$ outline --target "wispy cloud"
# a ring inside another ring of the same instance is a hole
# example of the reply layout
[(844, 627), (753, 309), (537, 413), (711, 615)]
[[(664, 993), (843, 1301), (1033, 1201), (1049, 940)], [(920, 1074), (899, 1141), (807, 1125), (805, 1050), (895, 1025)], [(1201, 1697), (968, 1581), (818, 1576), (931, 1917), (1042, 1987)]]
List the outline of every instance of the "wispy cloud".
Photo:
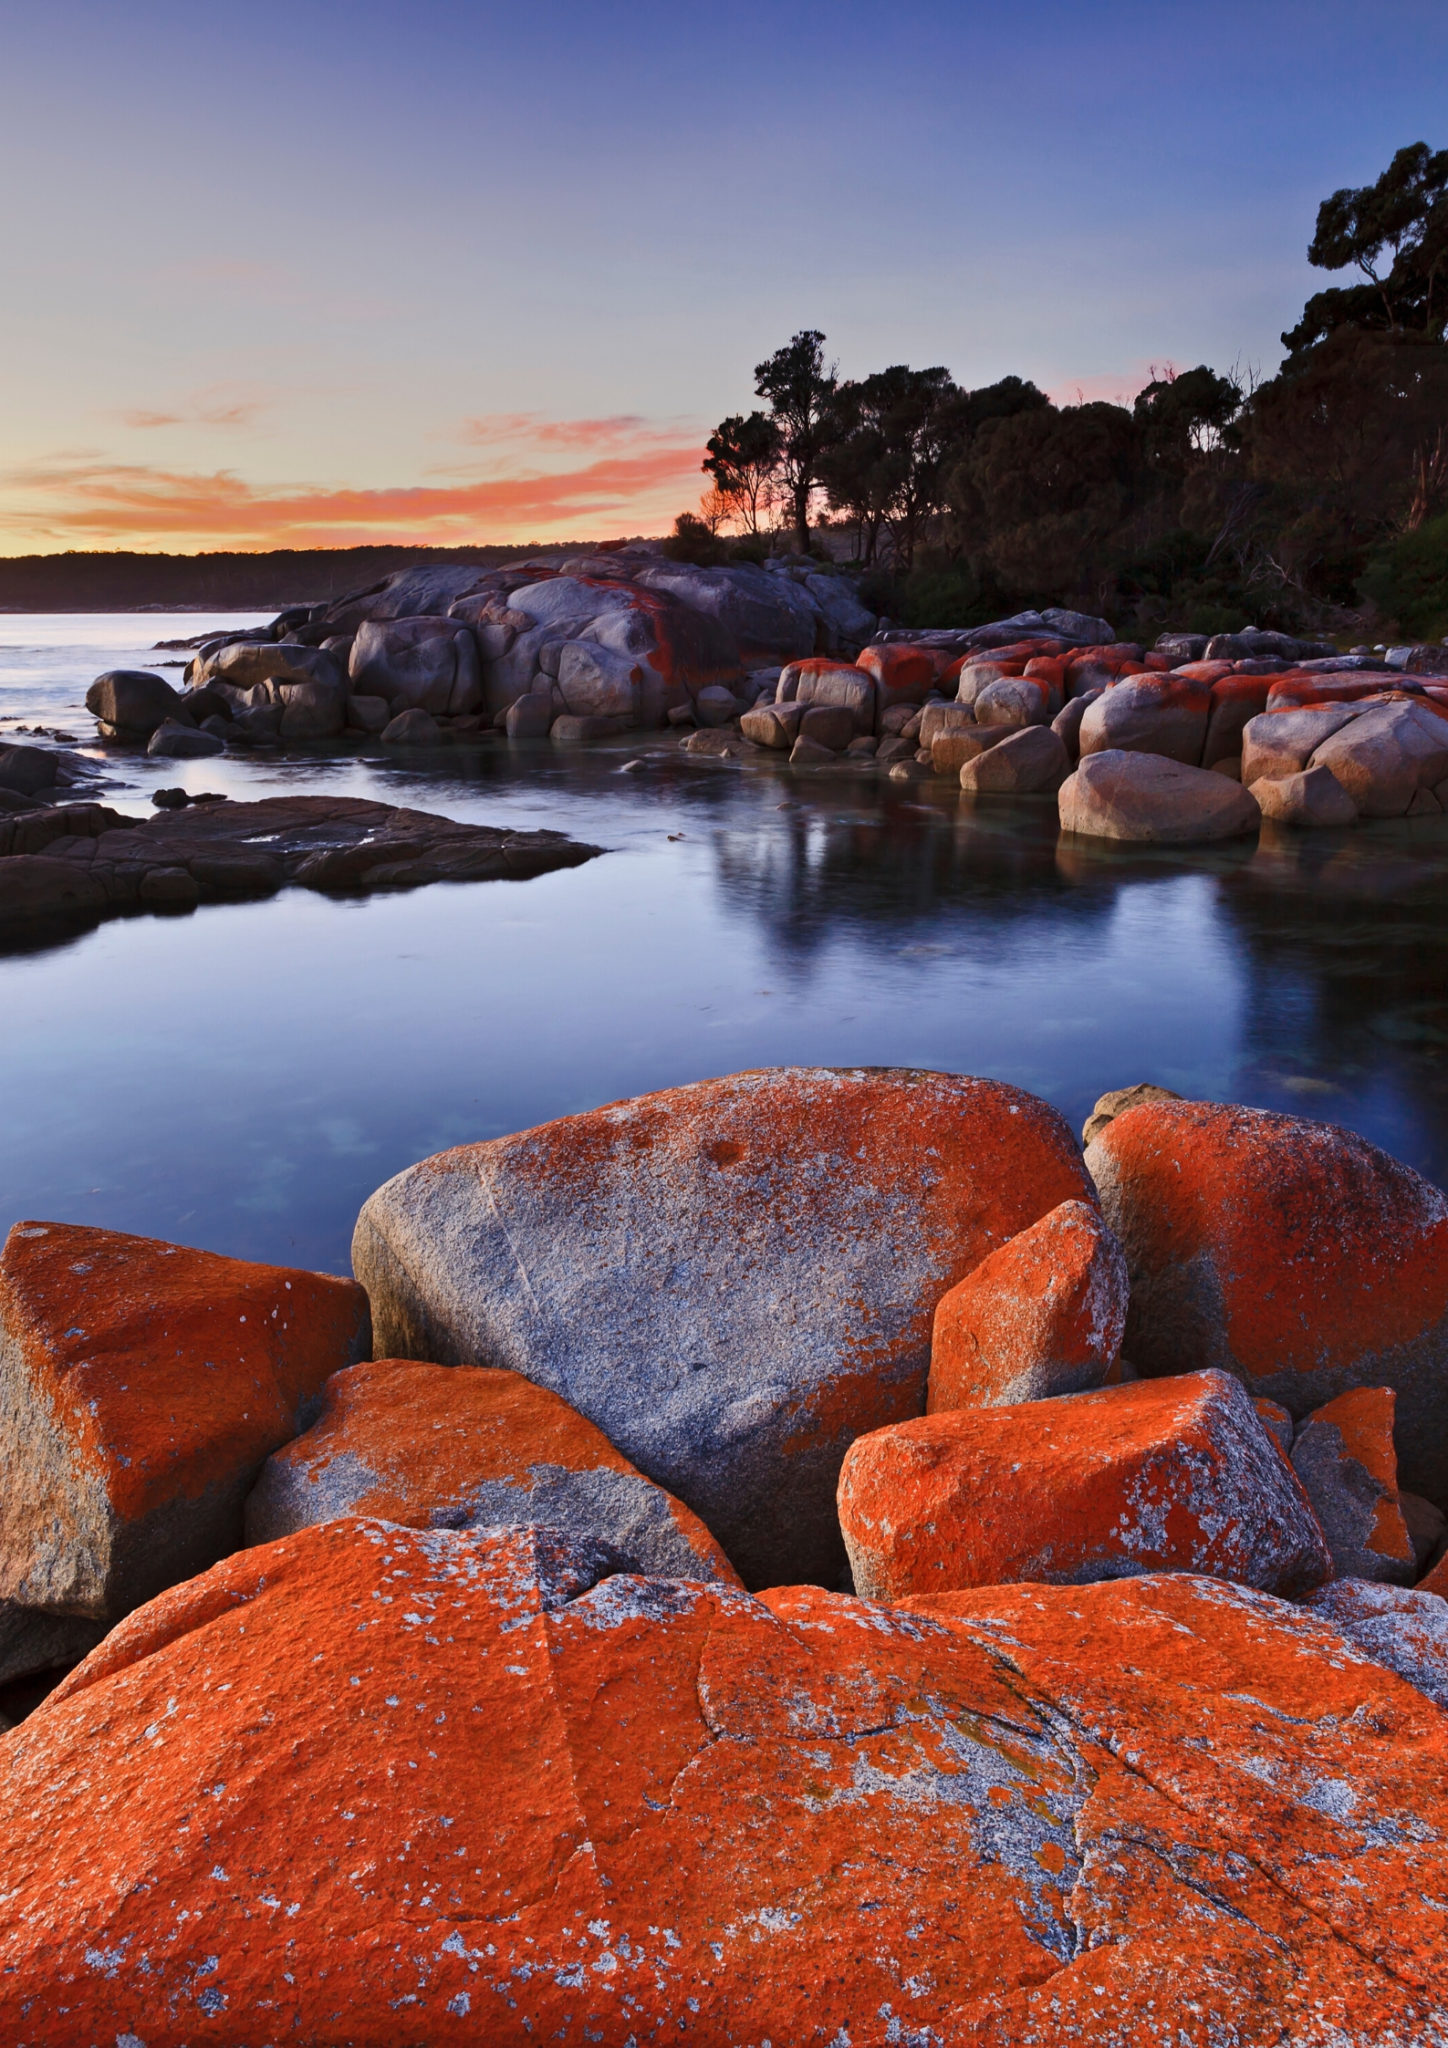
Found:
[(41, 545), (269, 548), (344, 545), (370, 541), (456, 544), (618, 530), (657, 530), (698, 495), (701, 451), (696, 441), (657, 442), (646, 433), (636, 453), (615, 452), (550, 473), (535, 466), (526, 474), (463, 478), (451, 483), (368, 488), (254, 485), (230, 470), (203, 472), (149, 465), (53, 460), (14, 469), (0, 478), (7, 502), (0, 523), (16, 548)]
[(677, 445), (685, 429), (677, 423), (660, 424), (636, 415), (627, 414), (588, 419), (551, 419), (535, 413), (499, 414), (470, 417), (463, 422), (461, 438), (471, 445), (494, 447), (514, 445), (563, 450), (606, 449)]
[(250, 426), (265, 409), (265, 402), (257, 398), (229, 398), (203, 393), (178, 403), (175, 408), (169, 410), (137, 408), (121, 414), (122, 424), (130, 428), (145, 429), (204, 426), (228, 428)]

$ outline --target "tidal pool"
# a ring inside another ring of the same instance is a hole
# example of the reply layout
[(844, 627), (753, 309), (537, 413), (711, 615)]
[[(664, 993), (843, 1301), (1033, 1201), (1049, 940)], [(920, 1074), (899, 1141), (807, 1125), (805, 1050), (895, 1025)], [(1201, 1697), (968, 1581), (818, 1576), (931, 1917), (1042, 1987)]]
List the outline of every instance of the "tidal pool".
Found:
[[(0, 955), (0, 1229), (23, 1216), (103, 1224), (242, 1255), (345, 1271), (356, 1209), (377, 1183), (424, 1154), (623, 1096), (753, 1066), (799, 1063), (915, 1065), (997, 1076), (1047, 1097), (1078, 1127), (1102, 1091), (1148, 1078), (1188, 1095), (1247, 1102), (1346, 1124), (1448, 1184), (1448, 819), (1391, 823), (1193, 853), (1063, 852), (1050, 802), (958, 799), (833, 775), (807, 779), (650, 752), (631, 770), (629, 749), (562, 754), (544, 743), (363, 759), (338, 753), (154, 763), (135, 753), (102, 755), (116, 807), (141, 812), (161, 782), (246, 796), (320, 789), (434, 809), (459, 818), (553, 827), (611, 849), (602, 860), (524, 883), (451, 885), (351, 902), (291, 889), (273, 900), (130, 918)], [(151, 644), (209, 624), (196, 616), (36, 619), (0, 616), (0, 736), (20, 722), (94, 733), (80, 705), (90, 677), (109, 665), (154, 665)]]

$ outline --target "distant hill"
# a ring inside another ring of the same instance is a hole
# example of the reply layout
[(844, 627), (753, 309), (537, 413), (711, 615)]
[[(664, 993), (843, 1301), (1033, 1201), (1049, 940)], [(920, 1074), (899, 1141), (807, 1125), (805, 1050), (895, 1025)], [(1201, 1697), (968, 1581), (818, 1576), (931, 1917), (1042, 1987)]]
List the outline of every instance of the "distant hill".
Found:
[(117, 552), (80, 552), (0, 558), (0, 612), (235, 610), (274, 611), (289, 605), (322, 601), (371, 584), (393, 570), (433, 561), (490, 566), (527, 556), (587, 552), (596, 547), (618, 546), (617, 540), (446, 548), (377, 545), (331, 550), (281, 550), (265, 553), (220, 552), (189, 555)]

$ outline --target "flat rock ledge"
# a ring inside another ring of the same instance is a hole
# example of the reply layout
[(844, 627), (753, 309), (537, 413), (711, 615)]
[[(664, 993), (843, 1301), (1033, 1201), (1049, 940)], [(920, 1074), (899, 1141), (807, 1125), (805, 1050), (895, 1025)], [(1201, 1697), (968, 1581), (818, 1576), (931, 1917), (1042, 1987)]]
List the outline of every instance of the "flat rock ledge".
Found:
[(199, 903), (269, 896), (290, 883), (326, 893), (351, 894), (415, 888), (433, 882), (525, 878), (588, 861), (604, 850), (547, 830), (521, 831), (463, 823), (430, 813), (346, 797), (301, 796), (199, 805), (149, 818), (130, 817), (98, 803), (62, 805), (0, 818), (0, 932), (51, 920), (88, 920), (131, 909), (183, 909)]

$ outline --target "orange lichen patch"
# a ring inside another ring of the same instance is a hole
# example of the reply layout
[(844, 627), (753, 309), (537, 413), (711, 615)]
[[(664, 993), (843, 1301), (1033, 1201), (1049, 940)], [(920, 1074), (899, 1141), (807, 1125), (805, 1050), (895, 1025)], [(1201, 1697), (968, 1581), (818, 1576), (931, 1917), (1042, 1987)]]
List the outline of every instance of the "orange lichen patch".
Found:
[(272, 1456), (247, 1506), (248, 1541), (261, 1541), (345, 1514), (363, 1514), (414, 1527), (538, 1521), (555, 1527), (584, 1521), (588, 1532), (630, 1551), (636, 1563), (661, 1575), (705, 1578), (740, 1586), (731, 1564), (698, 1517), (638, 1472), (598, 1429), (555, 1394), (509, 1371), (388, 1359), (353, 1366), (328, 1380), (321, 1414), (311, 1428)]
[(996, 1251), (940, 1300), (935, 1313), (927, 1403), (929, 1413), (961, 1407), (1010, 1404), (1079, 1391), (1102, 1383), (1119, 1353), (1127, 1306), (1126, 1264), (1119, 1248), (1092, 1204), (1073, 1200), (1057, 1207)]
[(1113, 1119), (1086, 1154), (1106, 1215), (1126, 1250), (1133, 1291), (1124, 1348), (1136, 1367), (1150, 1374), (1216, 1366), (1244, 1377), (1253, 1392), (1282, 1401), (1298, 1418), (1355, 1384), (1389, 1385), (1398, 1392), (1398, 1452), (1406, 1485), (1434, 1499), (1448, 1480), (1448, 1199), (1414, 1171), (1345, 1129), (1236, 1105), (1156, 1102)]
[(892, 702), (923, 699), (949, 663), (942, 652), (905, 643), (886, 643), (865, 648), (857, 658), (857, 666), (875, 679), (882, 708)]
[(381, 1349), (417, 1357), (505, 1366), (562, 1394), (644, 1472), (699, 1513), (750, 1585), (836, 1576), (843, 1562), (833, 1503), (840, 1458), (853, 1435), (923, 1408), (932, 1316), (940, 1296), (1000, 1244), (1063, 1200), (1093, 1198), (1067, 1126), (1045, 1103), (998, 1083), (904, 1070), (781, 1069), (738, 1075), (638, 1098), (425, 1161), (377, 1191), (360, 1217), (353, 1258), (372, 1293)]
[[(358, 1285), (326, 1275), (251, 1263), (121, 1233), (58, 1223), (16, 1224), (0, 1257), (0, 1361), (12, 1434), (0, 1512), (0, 1595), (30, 1602), (112, 1614), (212, 1561), (240, 1537), (240, 1500), (266, 1455), (296, 1432), (308, 1400), (331, 1374), (369, 1349), (368, 1304)], [(169, 1533), (143, 1536), (150, 1519), (162, 1518)]]
[(1339, 1576), (1412, 1580), (1415, 1561), (1414, 1549), (1399, 1499), (1393, 1432), (1396, 1396), (1389, 1387), (1362, 1387), (1349, 1390), (1310, 1415), (1297, 1433), (1291, 1455), (1326, 1533)]
[(1271, 685), (1267, 709), (1298, 709), (1355, 701), (1378, 694), (1384, 690), (1384, 678), (1381, 674), (1368, 676), (1311, 672), (1304, 674), (1290, 672), (1268, 678)]
[(1175, 675), (1199, 684), (1214, 685), (1220, 680), (1234, 673), (1234, 665), (1231, 661), (1215, 660), (1184, 664), (1169, 672)]
[(1448, 1552), (1447, 1551), (1417, 1583), (1417, 1590), (1432, 1593), (1448, 1601)]
[(895, 1600), (971, 1586), (1020, 1582), (1077, 1583), (1165, 1570), (1200, 1572), (1287, 1593), (1307, 1590), (1331, 1575), (1327, 1549), (1300, 1487), (1264, 1431), (1240, 1385), (1222, 1373), (1120, 1385), (1059, 1400), (934, 1413), (860, 1438), (850, 1449), (840, 1475), (838, 1508), (858, 1591), (874, 1598)]
[(1440, 2038), (1448, 1722), (1418, 1694), (1308, 1614), (1201, 1580), (990, 1592), (895, 1615), (817, 1588), (784, 1588), (762, 1602), (720, 1589), (613, 1576), (535, 1533), (418, 1532), (355, 1519), (310, 1530), (218, 1566), (204, 1610), (168, 1595), (169, 1630), (134, 1617), (11, 1737), (0, 1795), (8, 1893), (0, 1949), (12, 2034), (36, 2048), (129, 2037), (156, 2044), (291, 2040), (513, 2048), (540, 2041), (949, 2042), (963, 2048), (1147, 2048), (1188, 2012), (1197, 2038), (1263, 2048), (1286, 2039), (1375, 2048)]

